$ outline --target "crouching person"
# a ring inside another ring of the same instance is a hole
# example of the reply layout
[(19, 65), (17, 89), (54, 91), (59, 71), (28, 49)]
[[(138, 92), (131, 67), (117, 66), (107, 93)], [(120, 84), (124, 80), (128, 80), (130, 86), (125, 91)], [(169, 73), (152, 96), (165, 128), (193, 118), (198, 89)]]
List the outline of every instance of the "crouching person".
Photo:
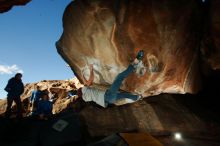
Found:
[(44, 120), (48, 120), (52, 115), (52, 113), (53, 105), (51, 101), (49, 101), (49, 97), (48, 94), (44, 93), (42, 95), (42, 100), (39, 101), (37, 109), (37, 112), (36, 112), (39, 119)]

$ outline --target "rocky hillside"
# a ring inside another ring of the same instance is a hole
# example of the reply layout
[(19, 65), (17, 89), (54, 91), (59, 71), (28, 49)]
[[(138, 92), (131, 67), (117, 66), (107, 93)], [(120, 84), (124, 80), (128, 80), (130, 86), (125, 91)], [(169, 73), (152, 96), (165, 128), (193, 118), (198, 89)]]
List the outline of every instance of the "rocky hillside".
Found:
[[(68, 93), (67, 92), (72, 89), (72, 85), (75, 85), (76, 88), (78, 88), (82, 86), (76, 77), (72, 79), (68, 80), (45, 80), (35, 83), (26, 84), (25, 86), (25, 90), (22, 96), (21, 97), (23, 105), (23, 111), (24, 115), (26, 115), (30, 112), (29, 101), (29, 97), (30, 97), (35, 85), (39, 85), (42, 91), (45, 90), (49, 90), (55, 93), (56, 95), (56, 99), (54, 100), (53, 111), (54, 114), (58, 113), (66, 109), (67, 109), (71, 102), (73, 102), (74, 98), (75, 97), (70, 98), (66, 98)], [(7, 102), (5, 98), (4, 100), (0, 100), (0, 114), (3, 114), (5, 111), (7, 106)], [(17, 107), (13, 106), (13, 110), (14, 109)]]

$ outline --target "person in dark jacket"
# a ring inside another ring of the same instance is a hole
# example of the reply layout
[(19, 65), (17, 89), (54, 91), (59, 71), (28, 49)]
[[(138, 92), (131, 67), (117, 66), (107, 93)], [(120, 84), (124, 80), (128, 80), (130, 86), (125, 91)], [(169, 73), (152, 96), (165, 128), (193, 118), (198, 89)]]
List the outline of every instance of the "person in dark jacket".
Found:
[(8, 93), (7, 98), (7, 105), (6, 114), (5, 114), (7, 118), (10, 117), (11, 113), (11, 108), (13, 101), (16, 103), (17, 107), (17, 116), (18, 118), (22, 117), (21, 105), (21, 101), (20, 97), (21, 95), (24, 91), (24, 87), (23, 83), (21, 79), (22, 78), (22, 74), (21, 73), (17, 73), (14, 77), (9, 80), (7, 86), (6, 84), (5, 91), (9, 92)]
[(51, 101), (49, 101), (49, 97), (48, 94), (44, 93), (42, 95), (42, 99), (39, 101), (37, 110), (37, 114), (39, 117), (39, 119), (44, 120), (46, 120), (52, 116), (52, 113), (53, 105)]

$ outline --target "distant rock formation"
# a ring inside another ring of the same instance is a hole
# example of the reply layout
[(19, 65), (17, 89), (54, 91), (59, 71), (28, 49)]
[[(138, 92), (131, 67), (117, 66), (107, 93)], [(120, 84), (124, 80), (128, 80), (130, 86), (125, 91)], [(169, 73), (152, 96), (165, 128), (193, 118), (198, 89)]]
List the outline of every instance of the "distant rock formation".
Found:
[(6, 12), (10, 10), (13, 6), (18, 5), (24, 5), (31, 1), (32, 0), (0, 0), (0, 13)]
[[(23, 111), (24, 115), (26, 115), (30, 113), (29, 97), (31, 96), (33, 90), (35, 85), (39, 85), (42, 91), (47, 90), (53, 91), (56, 95), (53, 106), (53, 113), (55, 114), (59, 113), (64, 110), (68, 108), (69, 104), (73, 103), (74, 97), (68, 98), (66, 98), (69, 90), (74, 89), (71, 85), (75, 85), (76, 89), (78, 88), (82, 86), (76, 77), (72, 79), (68, 80), (44, 80), (40, 82), (27, 84), (25, 86), (25, 90), (22, 96), (21, 96), (23, 107)], [(7, 100), (5, 99), (1, 100), (0, 101), (0, 115), (4, 113), (6, 109), (7, 105)], [(12, 109), (15, 110), (15, 104), (14, 104)]]
[(67, 62), (80, 80), (82, 80), (83, 73), (87, 78), (89, 74), (88, 64), (94, 64), (95, 74), (95, 81), (96, 85), (103, 87), (112, 83), (117, 74), (124, 70), (135, 56), (138, 48), (145, 50), (145, 57), (143, 61), (147, 67), (152, 68), (157, 72), (148, 72), (142, 78), (135, 75), (129, 76), (123, 84), (122, 89), (134, 93), (140, 93), (145, 96), (156, 95), (162, 93), (196, 93), (200, 87), (200, 75), (198, 67), (198, 59), (200, 40), (199, 36), (200, 34), (202, 18), (200, 6), (196, 0), (173, 0), (169, 1), (159, 0), (129, 0), (110, 0), (106, 1), (98, 0), (94, 1), (84, 0), (74, 0), (66, 9), (63, 18), (64, 31), (60, 39), (56, 44), (59, 53)]

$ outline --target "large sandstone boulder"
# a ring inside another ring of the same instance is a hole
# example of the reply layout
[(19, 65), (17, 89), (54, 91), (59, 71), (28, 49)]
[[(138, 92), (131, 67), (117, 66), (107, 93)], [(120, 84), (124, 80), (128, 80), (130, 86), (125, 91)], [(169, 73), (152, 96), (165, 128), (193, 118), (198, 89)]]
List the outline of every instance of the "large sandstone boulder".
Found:
[(112, 83), (117, 74), (126, 68), (137, 52), (137, 48), (143, 49), (145, 52), (144, 64), (149, 68), (156, 70), (156, 72), (147, 72), (144, 76), (140, 77), (134, 74), (129, 76), (123, 84), (121, 89), (135, 93), (140, 93), (146, 96), (159, 94), (163, 92), (170, 93), (195, 93), (199, 88), (199, 77), (197, 61), (199, 44), (198, 33), (200, 29), (201, 15), (199, 6), (196, 0), (172, 0), (168, 1), (160, 0), (110, 0), (106, 1), (100, 0), (91, 1), (87, 0), (74, 0), (66, 9), (63, 18), (63, 24), (64, 30), (60, 39), (56, 44), (59, 53), (71, 67), (74, 72), (81, 82), (83, 74), (87, 79), (89, 75), (88, 64), (94, 64), (95, 74), (95, 85), (103, 87)]
[(18, 5), (24, 5), (31, 1), (32, 0), (0, 0), (0, 13), (2, 13), (10, 10), (13, 6)]

